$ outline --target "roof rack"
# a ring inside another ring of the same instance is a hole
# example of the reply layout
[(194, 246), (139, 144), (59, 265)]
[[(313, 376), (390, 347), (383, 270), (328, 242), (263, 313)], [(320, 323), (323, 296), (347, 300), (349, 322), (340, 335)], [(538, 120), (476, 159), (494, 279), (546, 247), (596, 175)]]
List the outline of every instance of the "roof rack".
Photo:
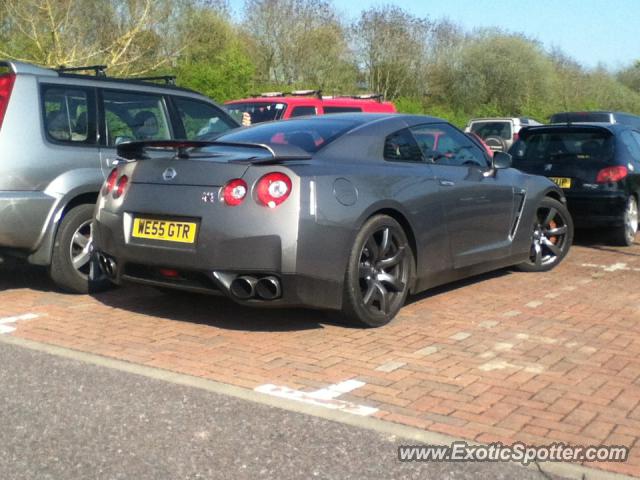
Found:
[(350, 98), (358, 99), (367, 100), (376, 100), (381, 103), (384, 97), (384, 95), (383, 94), (379, 94), (369, 93), (371, 94), (366, 94), (354, 95)]
[(305, 90), (295, 90), (291, 92), (290, 93), (291, 96), (315, 96), (321, 99), (322, 99), (322, 91), (320, 90), (309, 89)]
[(163, 75), (159, 76), (134, 77), (123, 78), (132, 81), (164, 81), (166, 85), (170, 85), (175, 86), (176, 84), (176, 75)]
[(96, 77), (106, 77), (106, 72), (107, 66), (105, 65), (79, 66), (81, 67), (67, 67), (62, 65), (55, 69), (59, 73), (77, 72), (86, 71), (94, 71)]

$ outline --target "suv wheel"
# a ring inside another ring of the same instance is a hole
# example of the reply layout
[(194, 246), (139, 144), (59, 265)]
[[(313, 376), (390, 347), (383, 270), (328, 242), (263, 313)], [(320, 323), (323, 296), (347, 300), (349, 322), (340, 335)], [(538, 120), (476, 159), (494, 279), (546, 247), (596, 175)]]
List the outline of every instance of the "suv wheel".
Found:
[(94, 209), (94, 205), (79, 205), (66, 213), (58, 229), (55, 240), (50, 268), (50, 275), (55, 284), (60, 288), (68, 292), (84, 294), (104, 290), (110, 286), (109, 280), (105, 277), (90, 279), (92, 243), (91, 225)]
[(634, 243), (636, 235), (638, 231), (638, 222), (639, 218), (638, 211), (638, 204), (636, 198), (632, 195), (630, 195), (627, 200), (623, 218), (623, 225), (617, 228), (614, 232), (614, 240), (617, 245), (630, 246)]

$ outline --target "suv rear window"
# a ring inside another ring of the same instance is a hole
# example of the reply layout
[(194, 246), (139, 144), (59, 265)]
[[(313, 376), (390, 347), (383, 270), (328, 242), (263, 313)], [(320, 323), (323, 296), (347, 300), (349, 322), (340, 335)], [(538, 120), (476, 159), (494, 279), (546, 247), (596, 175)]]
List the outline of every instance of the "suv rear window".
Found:
[(489, 137), (499, 137), (505, 140), (512, 140), (511, 122), (506, 121), (502, 122), (490, 121), (492, 122), (476, 122), (472, 123), (470, 130), (482, 138), (485, 139)]
[(94, 144), (96, 140), (93, 101), (93, 95), (83, 89), (47, 86), (43, 88), (44, 118), (44, 125), (47, 136), (51, 141), (58, 142), (84, 144)]
[(590, 131), (551, 131), (528, 134), (519, 140), (510, 150), (516, 167), (520, 164), (550, 163), (561, 162), (567, 160), (602, 161), (609, 162), (613, 159), (614, 147), (613, 135), (609, 132), (604, 130)]
[(281, 119), (286, 111), (287, 104), (280, 102), (246, 102), (242, 103), (227, 104), (226, 107), (228, 111), (237, 121), (242, 122), (242, 113), (250, 113), (252, 124)]
[(195, 140), (213, 134), (219, 134), (236, 127), (226, 117), (218, 108), (200, 101), (176, 97), (172, 97), (181, 119), (185, 132), (186, 139), (191, 140)]

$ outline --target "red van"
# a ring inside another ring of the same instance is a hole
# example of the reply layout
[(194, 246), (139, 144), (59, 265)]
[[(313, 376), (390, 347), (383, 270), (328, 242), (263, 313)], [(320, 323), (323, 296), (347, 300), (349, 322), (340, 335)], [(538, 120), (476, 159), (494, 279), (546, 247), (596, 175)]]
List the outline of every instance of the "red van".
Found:
[(394, 113), (398, 111), (392, 102), (382, 101), (382, 95), (332, 96), (323, 96), (320, 92), (311, 90), (302, 90), (286, 94), (282, 92), (269, 92), (251, 98), (229, 101), (224, 104), (232, 116), (240, 121), (244, 113), (248, 113), (251, 118), (251, 123), (285, 119), (306, 115), (317, 115), (352, 112), (385, 113)]

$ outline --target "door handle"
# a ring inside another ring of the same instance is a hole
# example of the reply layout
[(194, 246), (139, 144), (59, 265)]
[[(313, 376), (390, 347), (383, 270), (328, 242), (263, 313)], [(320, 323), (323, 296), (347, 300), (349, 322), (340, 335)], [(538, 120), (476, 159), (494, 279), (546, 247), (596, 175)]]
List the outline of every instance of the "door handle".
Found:
[(447, 180), (440, 180), (439, 183), (442, 186), (450, 187), (455, 186), (455, 182)]

